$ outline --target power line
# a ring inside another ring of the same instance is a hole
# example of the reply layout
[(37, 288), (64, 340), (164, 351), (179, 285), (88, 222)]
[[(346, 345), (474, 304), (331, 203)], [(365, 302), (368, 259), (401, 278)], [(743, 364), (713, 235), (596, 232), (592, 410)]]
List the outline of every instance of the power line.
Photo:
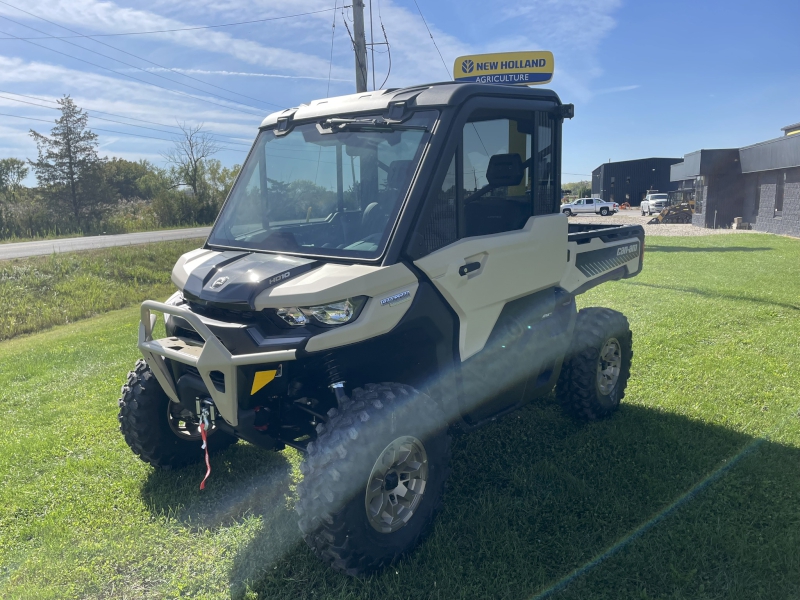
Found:
[[(230, 102), (258, 110), (263, 110), (263, 109), (245, 104), (196, 87), (188, 84), (179, 82), (159, 74), (153, 73), (135, 65), (93, 50), (84, 47), (68, 40), (59, 40), (65, 43), (69, 44), (83, 50), (122, 64), (173, 83), (201, 92), (201, 93), (216, 97)], [(125, 74), (106, 67), (103, 67), (76, 57), (72, 57), (87, 63), (110, 71), (125, 76), (153, 85), (157, 85)], [(28, 25), (26, 25), (8, 17), (0, 15), (1, 18), (16, 24), (41, 33), (47, 33)], [(63, 54), (66, 56), (71, 56), (53, 49), (28, 40), (22, 40), (32, 44), (56, 52)], [(169, 91), (191, 96), (188, 94), (160, 86), (156, 86)], [(256, 114), (229, 107), (224, 107), (254, 115)], [(211, 103), (220, 106), (225, 106), (210, 101), (201, 99), (202, 101)], [(9, 36), (14, 34), (5, 34)]]
[[(89, 114), (102, 114), (154, 125), (180, 130), (181, 128), (175, 125), (171, 125), (132, 117), (93, 109), (86, 109)], [(5, 90), (0, 90), (0, 93), (8, 94), (41, 101), (53, 104), (58, 104), (58, 102), (49, 99), (12, 92)], [(242, 140), (246, 138), (243, 138), (216, 133), (214, 135), (218, 137), (227, 138), (234, 140)], [(135, 125), (128, 123), (121, 123), (130, 126), (135, 126)], [(48, 109), (53, 107), (44, 107)], [(231, 142), (223, 142), (226, 143), (233, 143)]]
[[(227, 109), (239, 112), (253, 116), (262, 116), (255, 113), (224, 105), (189, 94), (178, 90), (174, 90), (115, 70), (68, 54), (64, 52), (27, 40), (23, 40), (30, 44), (90, 65), (134, 80), (144, 84), (153, 86), (166, 91), (184, 96), (200, 101)], [(12, 37), (18, 37), (0, 30), (0, 34), (8, 35)]]
[(334, 46), (335, 30), (336, 16), (336, 12), (338, 1), (339, 0), (335, 0), (335, 3), (333, 11), (332, 34), (331, 41), (330, 57), (329, 66), (329, 72), (327, 85), (326, 92), (326, 98), (329, 97), (330, 84), (331, 80), (332, 68)]
[[(226, 92), (280, 108), (284, 108), (282, 106), (236, 92), (227, 89), (164, 66), (134, 54), (93, 38), (93, 36), (85, 35), (78, 32), (67, 27), (25, 10), (4, 1), (0, 0), (0, 4), (6, 5), (23, 13), (76, 34), (82, 37), (112, 49), (160, 68), (165, 69), (176, 74)], [(216, 97), (231, 101), (231, 100), (186, 84), (166, 78), (169, 81), (209, 94)], [(82, 48), (90, 52), (94, 52), (77, 44), (61, 39), (66, 43)], [(99, 55), (114, 60), (118, 60), (104, 55), (98, 53)], [(149, 72), (141, 68), (141, 71)], [(260, 110), (256, 107), (250, 107), (255, 109)], [(26, 24), (22, 26), (28, 27)], [(118, 61), (125, 65), (122, 61)], [(33, 28), (34, 31), (39, 31)]]
[(425, 19), (417, 2), (417, 0), (413, 0), (416, 7), (419, 13), (433, 43), (439, 55), (443, 65), (447, 72), (450, 79), (452, 79), (452, 74), (451, 76), (450, 70), (445, 62), (431, 31), (430, 30)]
[[(111, 119), (95, 116), (90, 111), (86, 111), (87, 116), (91, 118), (124, 125), (129, 127), (133, 127), (150, 130), (171, 135), (177, 135), (177, 133), (160, 129), (127, 123)], [(0, 98), (52, 110), (60, 110), (60, 108), (44, 105), (8, 97), (0, 95)], [(253, 144), (226, 140), (228, 141), (219, 140), (221, 143), (248, 146)], [(215, 135), (211, 132), (212, 137)]]
[(380, 3), (379, 6), (379, 18), (385, 41), (387, 47), (388, 61), (388, 67), (387, 74), (379, 89), (383, 89), (383, 87), (386, 83), (391, 73), (392, 65), (391, 50), (385, 28), (380, 15)]
[[(107, 133), (122, 135), (126, 135), (139, 138), (150, 139), (162, 141), (173, 142), (174, 144), (175, 139), (170, 139), (144, 135), (97, 128), (92, 128), (91, 131), (101, 131)], [(49, 120), (3, 113), (0, 113), (0, 116), (16, 118), (24, 120), (34, 121), (48, 123), (52, 123)], [(220, 148), (224, 150), (236, 152), (248, 153), (248, 150), (241, 150), (224, 147)]]
[[(327, 12), (336, 9), (322, 9), (320, 10), (275, 17), (246, 21), (230, 23), (179, 28), (170, 29), (115, 33), (101, 34), (92, 34), (92, 36), (81, 35), (65, 36), (51, 36), (59, 39), (70, 39), (84, 37), (112, 37), (142, 35), (188, 31), (228, 27), (249, 24), (281, 20), (311, 15)], [(9, 37), (0, 39), (21, 39), (25, 40), (48, 39), (48, 37), (38, 37), (22, 38)], [(347, 8), (351, 7), (351, 4), (344, 7)]]

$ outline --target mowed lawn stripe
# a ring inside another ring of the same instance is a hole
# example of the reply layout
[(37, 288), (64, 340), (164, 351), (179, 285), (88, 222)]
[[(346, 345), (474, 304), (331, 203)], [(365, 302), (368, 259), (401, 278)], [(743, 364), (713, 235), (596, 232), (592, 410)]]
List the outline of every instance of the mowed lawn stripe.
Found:
[(535, 596), (630, 535), (761, 436), (766, 440), (728, 471), (623, 548), (552, 596), (559, 598), (782, 598), (800, 595), (800, 475), (800, 420), (797, 416), (800, 361), (797, 354), (800, 242), (761, 234), (648, 240), (643, 274), (635, 279), (603, 285), (580, 298), (581, 305), (610, 306), (628, 315), (634, 332), (634, 370), (623, 407), (611, 420), (591, 425), (570, 422), (548, 398), (455, 441), (453, 473), (444, 508), (431, 537), (403, 562), (366, 580), (347, 579), (323, 568), (303, 546), (294, 524), (292, 483), (298, 476), (296, 452), (268, 453), (241, 442), (215, 460), (206, 492), (197, 489), (204, 470), (199, 466), (171, 473), (155, 472), (131, 455), (117, 429), (115, 398), (135, 358), (137, 308), (131, 308), (0, 344), (0, 597), (108, 597), (391, 598), (522, 598)]

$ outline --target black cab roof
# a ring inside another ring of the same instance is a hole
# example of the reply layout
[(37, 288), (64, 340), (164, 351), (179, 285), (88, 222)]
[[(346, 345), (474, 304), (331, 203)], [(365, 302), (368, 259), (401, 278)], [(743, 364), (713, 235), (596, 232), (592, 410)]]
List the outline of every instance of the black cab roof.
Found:
[(557, 105), (563, 104), (557, 94), (551, 90), (533, 87), (456, 82), (442, 82), (403, 88), (371, 91), (336, 97), (315, 100), (299, 106), (270, 114), (261, 124), (261, 128), (275, 125), (281, 119), (302, 120), (320, 118), (327, 116), (368, 112), (384, 112), (392, 103), (406, 102), (416, 108), (431, 107), (456, 106), (475, 96), (520, 98), (550, 101)]

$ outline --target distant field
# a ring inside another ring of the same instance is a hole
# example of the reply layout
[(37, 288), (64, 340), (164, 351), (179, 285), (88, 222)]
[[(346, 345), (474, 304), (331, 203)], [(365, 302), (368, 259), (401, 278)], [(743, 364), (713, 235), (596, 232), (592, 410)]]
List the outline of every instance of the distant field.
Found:
[(196, 239), (112, 248), (4, 261), (0, 263), (0, 340), (93, 316), (136, 303), (148, 298), (165, 299), (175, 289), (170, 280), (171, 269), (180, 255), (198, 246), (200, 242)]
[[(296, 452), (268, 453), (241, 442), (212, 461), (213, 473), (204, 493), (197, 489), (204, 470), (199, 466), (170, 473), (156, 472), (132, 456), (118, 431), (116, 400), (126, 373), (136, 359), (137, 308), (132, 307), (0, 344), (0, 598), (171, 598), (358, 599), (543, 598), (604, 600), (669, 598), (742, 600), (800, 598), (800, 353), (796, 350), (800, 332), (800, 241), (774, 236), (736, 236), (650, 239), (646, 248), (644, 273), (635, 279), (603, 285), (580, 298), (581, 305), (604, 305), (626, 312), (634, 332), (634, 372), (621, 411), (605, 422), (582, 426), (564, 417), (552, 399), (544, 399), (481, 430), (456, 439), (451, 484), (431, 538), (401, 563), (365, 580), (346, 578), (322, 567), (300, 541), (294, 520), (291, 484), (298, 476)], [(173, 258), (151, 256), (161, 266), (141, 270), (168, 273)], [(150, 274), (149, 289), (169, 290), (166, 281)], [(146, 296), (140, 275), (134, 289)]]

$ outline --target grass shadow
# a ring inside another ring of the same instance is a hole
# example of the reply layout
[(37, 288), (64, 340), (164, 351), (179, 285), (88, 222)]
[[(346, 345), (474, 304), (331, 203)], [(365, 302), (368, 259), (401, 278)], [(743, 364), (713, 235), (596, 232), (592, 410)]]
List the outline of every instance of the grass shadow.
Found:
[(648, 252), (666, 252), (664, 253), (681, 252), (706, 253), (751, 252), (770, 251), (775, 249), (770, 247), (753, 247), (737, 246), (715, 247), (695, 247), (673, 246), (666, 246), (648, 243), (646, 250)]
[[(285, 553), (279, 557), (269, 543), (272, 532), (267, 528), (237, 557), (230, 591), (241, 594), (244, 574), (250, 579), (248, 598), (345, 598), (396, 599), (442, 597), (477, 598), (523, 598), (549, 591), (556, 597), (584, 598), (649, 597), (671, 591), (679, 598), (721, 597), (720, 593), (707, 595), (703, 589), (726, 590), (725, 597), (748, 598), (784, 595), (792, 578), (800, 582), (800, 564), (792, 558), (800, 534), (783, 535), (786, 513), (799, 514), (772, 493), (792, 477), (790, 488), (800, 494), (794, 466), (800, 463), (799, 450), (767, 442), (754, 448), (751, 436), (658, 410), (626, 404), (610, 421), (580, 425), (563, 416), (552, 402), (533, 405), (455, 441), (452, 473), (444, 508), (429, 539), (398, 564), (363, 580), (338, 575), (318, 563), (307, 549), (297, 543), (284, 545)], [(580, 573), (566, 585), (562, 581), (652, 520), (652, 528), (606, 556), (596, 569)], [(746, 457), (716, 480), (707, 478), (745, 450)], [(658, 516), (690, 491), (685, 503), (663, 519)], [(764, 536), (754, 540), (754, 529)]]
[(271, 510), (286, 503), (286, 497), (292, 484), (292, 465), (284, 454), (261, 449), (243, 442), (239, 442), (223, 452), (211, 457), (212, 472), (203, 491), (199, 491), (199, 485), (205, 473), (205, 465), (198, 465), (174, 471), (152, 470), (141, 489), (142, 498), (153, 515), (165, 515), (197, 530), (216, 529)]
[(797, 305), (743, 295), (724, 294), (719, 292), (712, 292), (694, 287), (680, 286), (672, 286), (653, 284), (635, 281), (625, 281), (624, 284), (641, 287), (675, 291), (697, 295), (713, 299), (723, 299), (735, 301), (742, 301), (765, 305), (766, 306), (774, 306), (793, 310), (800, 311), (800, 306)]

